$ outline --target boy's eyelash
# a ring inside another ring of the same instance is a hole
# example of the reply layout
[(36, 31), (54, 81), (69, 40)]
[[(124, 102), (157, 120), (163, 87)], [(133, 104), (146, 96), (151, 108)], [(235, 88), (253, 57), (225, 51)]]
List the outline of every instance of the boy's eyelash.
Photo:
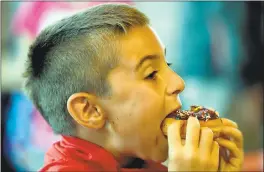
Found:
[(166, 64), (170, 67), (172, 64), (173, 63), (168, 63)]
[[(156, 75), (158, 72), (159, 71), (154, 71), (146, 77), (144, 78), (147, 80), (154, 80), (156, 76)], [(172, 64), (173, 63), (168, 63), (166, 64), (170, 67)]]
[(148, 75), (145, 79), (149, 80), (154, 79), (155, 79), (156, 75), (158, 71), (153, 71), (152, 73)]

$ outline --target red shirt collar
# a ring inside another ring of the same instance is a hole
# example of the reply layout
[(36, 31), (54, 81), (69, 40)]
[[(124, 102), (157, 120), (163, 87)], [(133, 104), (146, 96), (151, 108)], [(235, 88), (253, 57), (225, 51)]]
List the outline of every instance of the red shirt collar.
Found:
[(86, 160), (91, 160), (97, 162), (102, 162), (103, 166), (105, 166), (110, 169), (114, 169), (119, 168), (119, 164), (113, 155), (108, 151), (102, 147), (92, 143), (85, 140), (74, 137), (66, 136), (62, 136), (61, 146), (66, 147), (69, 149), (72, 148), (75, 150), (76, 156), (77, 156)]
[(154, 171), (152, 170), (159, 171), (167, 171), (167, 167), (166, 167), (159, 163), (157, 163), (150, 161), (147, 162), (148, 166), (148, 168), (142, 169), (131, 169), (121, 168), (119, 164), (113, 155), (108, 151), (102, 147), (87, 141), (74, 137), (66, 136), (62, 136), (62, 140), (58, 143), (53, 145), (55, 146), (57, 150), (60, 150), (60, 153), (67, 155), (63, 157), (68, 157), (70, 154), (69, 158), (74, 159), (85, 160), (89, 161), (98, 162), (101, 164), (104, 169), (108, 169), (110, 171), (123, 171), (129, 172), (127, 171), (139, 172)]

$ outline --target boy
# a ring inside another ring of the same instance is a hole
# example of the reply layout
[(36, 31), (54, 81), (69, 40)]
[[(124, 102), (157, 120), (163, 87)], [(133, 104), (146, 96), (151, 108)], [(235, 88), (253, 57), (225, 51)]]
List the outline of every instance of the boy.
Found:
[[(223, 119), (225, 126), (221, 134), (231, 138), (235, 141), (224, 139), (213, 140), (213, 132), (207, 128), (201, 128), (197, 118), (189, 118), (187, 127), (186, 140), (182, 142), (180, 136), (181, 121), (177, 121), (168, 128), (168, 140), (164, 136), (160, 127), (163, 120), (171, 112), (181, 107), (179, 95), (184, 89), (184, 81), (170, 69), (165, 61), (165, 48), (154, 31), (149, 25), (149, 21), (146, 16), (131, 6), (118, 4), (107, 4), (94, 7), (84, 12), (62, 20), (44, 30), (37, 38), (30, 48), (25, 87), (29, 95), (45, 119), (53, 127), (54, 132), (63, 136), (62, 140), (54, 144), (46, 154), (44, 167), (39, 171), (148, 171), (186, 171), (205, 170), (217, 171), (219, 166), (220, 171), (233, 170), (238, 171), (241, 167), (243, 156), (242, 143), (242, 136), (235, 123), (227, 119)], [(219, 164), (219, 145), (230, 151), (230, 158), (227, 162), (221, 159)], [(168, 158), (168, 168), (159, 164)]]

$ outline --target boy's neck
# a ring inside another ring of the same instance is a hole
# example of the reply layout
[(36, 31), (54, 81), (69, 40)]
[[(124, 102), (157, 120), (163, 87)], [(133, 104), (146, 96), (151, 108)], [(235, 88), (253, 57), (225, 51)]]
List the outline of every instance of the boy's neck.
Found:
[[(90, 133), (90, 134), (85, 133), (79, 132), (76, 136), (82, 139), (97, 145), (104, 148), (105, 149), (113, 155), (122, 168), (143, 168), (145, 164), (145, 161), (138, 158), (133, 157), (129, 156), (122, 156), (120, 155), (109, 147), (107, 142), (107, 138), (105, 137), (100, 136), (96, 137), (94, 133)], [(93, 136), (94, 137), (89, 137), (89, 136)], [(88, 138), (87, 136), (88, 134)]]

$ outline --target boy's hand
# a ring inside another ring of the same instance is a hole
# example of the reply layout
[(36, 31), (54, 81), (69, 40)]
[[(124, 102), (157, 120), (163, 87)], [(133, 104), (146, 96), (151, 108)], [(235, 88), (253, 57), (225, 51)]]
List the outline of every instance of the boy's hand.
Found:
[(200, 128), (200, 124), (197, 118), (193, 117), (190, 117), (187, 122), (186, 137), (185, 144), (183, 144), (181, 139), (180, 132), (183, 121), (177, 120), (169, 126), (168, 131), (169, 154), (168, 163), (168, 171), (217, 171), (219, 164), (219, 146), (217, 142), (213, 141), (213, 132), (208, 128)]
[(229, 151), (229, 155), (227, 160), (222, 156), (224, 155), (220, 155), (220, 159), (219, 170), (222, 171), (241, 171), (242, 169), (243, 162), (244, 158), (243, 145), (243, 136), (241, 132), (237, 129), (237, 124), (232, 121), (227, 119), (223, 119), (222, 121), (224, 125), (223, 130), (222, 128), (221, 135), (222, 137), (216, 140), (220, 146), (225, 148)]

